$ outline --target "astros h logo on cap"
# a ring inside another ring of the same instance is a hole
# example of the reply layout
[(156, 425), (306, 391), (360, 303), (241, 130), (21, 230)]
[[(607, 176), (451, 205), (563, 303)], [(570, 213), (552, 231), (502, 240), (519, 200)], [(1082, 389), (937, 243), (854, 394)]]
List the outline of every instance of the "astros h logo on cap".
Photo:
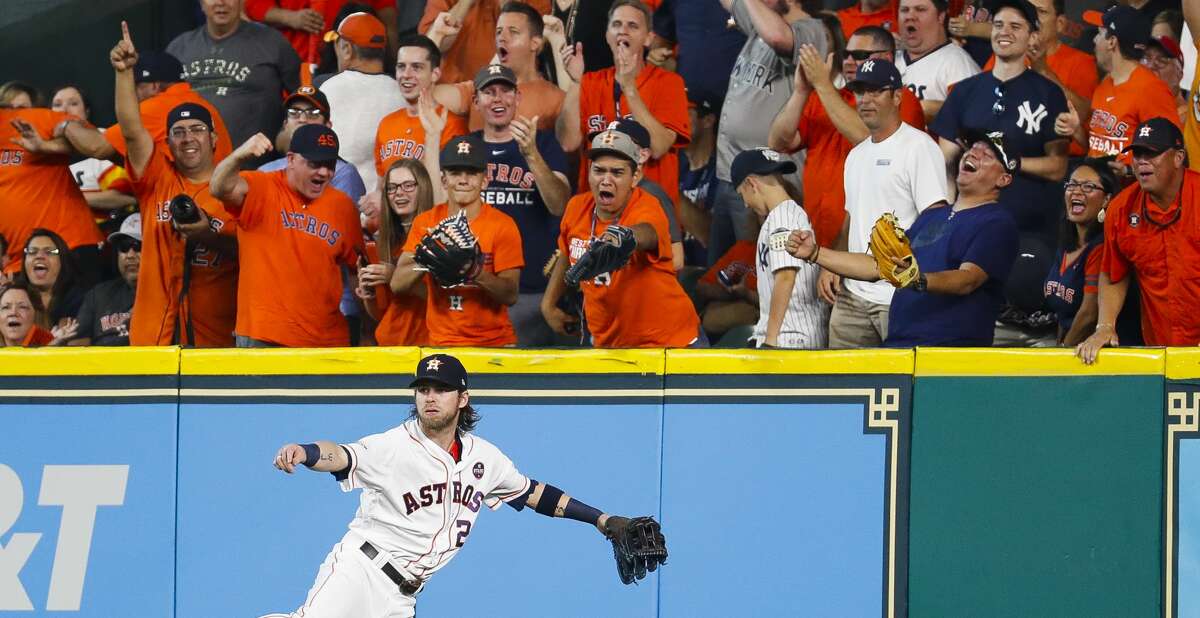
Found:
[(469, 142), (463, 141), (458, 144), (457, 149), (458, 154), (470, 154), (470, 146)]

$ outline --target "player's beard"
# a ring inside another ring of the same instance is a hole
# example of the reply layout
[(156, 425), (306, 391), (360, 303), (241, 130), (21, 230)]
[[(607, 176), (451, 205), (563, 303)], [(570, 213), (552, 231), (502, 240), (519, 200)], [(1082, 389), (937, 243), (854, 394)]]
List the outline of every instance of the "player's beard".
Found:
[(422, 414), (418, 414), (418, 418), (421, 425), (426, 434), (437, 433), (441, 432), (456, 425), (458, 421), (458, 417), (460, 412), (456, 410), (456, 412), (443, 418), (437, 419), (431, 419)]

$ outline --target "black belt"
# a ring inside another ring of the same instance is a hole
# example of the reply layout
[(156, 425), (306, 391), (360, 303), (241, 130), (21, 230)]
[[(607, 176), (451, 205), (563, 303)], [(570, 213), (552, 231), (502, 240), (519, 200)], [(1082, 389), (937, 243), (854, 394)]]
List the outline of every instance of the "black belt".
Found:
[[(416, 580), (408, 580), (392, 565), (388, 561), (382, 565), (381, 569), (386, 576), (397, 585), (402, 593), (408, 596), (412, 596), (421, 588), (421, 582)], [(360, 549), (369, 559), (374, 560), (379, 554), (378, 550), (368, 542), (364, 542)]]

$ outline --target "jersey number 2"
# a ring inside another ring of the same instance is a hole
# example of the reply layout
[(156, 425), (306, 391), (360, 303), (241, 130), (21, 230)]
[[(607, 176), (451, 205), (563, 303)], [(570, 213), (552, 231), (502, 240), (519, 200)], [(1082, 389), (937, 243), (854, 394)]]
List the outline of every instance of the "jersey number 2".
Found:
[(456, 539), (456, 547), (462, 547), (464, 544), (470, 532), (472, 525), (471, 521), (467, 520), (456, 520), (456, 526), (459, 530)]

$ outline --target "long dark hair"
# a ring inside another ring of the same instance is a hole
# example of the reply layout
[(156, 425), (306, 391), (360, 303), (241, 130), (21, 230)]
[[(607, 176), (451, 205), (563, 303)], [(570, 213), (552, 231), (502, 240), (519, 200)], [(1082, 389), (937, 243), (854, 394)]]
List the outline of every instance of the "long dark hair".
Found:
[[(1079, 167), (1087, 167), (1097, 174), (1102, 188), (1107, 198), (1111, 199), (1117, 185), (1115, 177), (1109, 169), (1105, 159), (1097, 158), (1086, 158), (1071, 168), (1067, 176), (1067, 182)], [(1066, 209), (1060, 205), (1058, 244), (1059, 248), (1067, 252), (1073, 251), (1080, 248), (1076, 225), (1068, 220), (1066, 214)], [(1103, 235), (1103, 223), (1097, 220), (1090, 223), (1085, 234), (1085, 244), (1089, 244), (1097, 238)], [(1066, 200), (1064, 187), (1063, 200)]]
[[(74, 255), (63, 238), (53, 231), (43, 228), (35, 228), (25, 244), (25, 248), (29, 247), (34, 238), (43, 237), (50, 238), (59, 252), (60, 266), (58, 275), (51, 289), (51, 301), (39, 315), (38, 321), (41, 326), (48, 328), (52, 326), (49, 322), (49, 316), (54, 314), (59, 308), (67, 290), (76, 285), (79, 278), (79, 270)], [(32, 287), (29, 283), (29, 274), (27, 268), (27, 261), (22, 253), (20, 275), (23, 282)]]
[[(459, 415), (457, 425), (457, 430), (461, 433), (473, 431), (480, 419), (479, 413), (469, 403), (459, 410)], [(418, 415), (418, 408), (414, 405), (410, 410), (409, 418), (416, 418)]]
[(385, 173), (379, 187), (381, 196), (380, 225), (376, 243), (381, 262), (390, 263), (398, 256), (391, 255), (394, 247), (402, 247), (406, 241), (407, 233), (399, 217), (392, 209), (386, 188), (391, 172), (399, 168), (405, 168), (412, 174), (418, 186), (415, 198), (416, 202), (413, 217), (433, 208), (433, 187), (431, 179), (423, 164), (414, 159), (400, 159), (392, 164)]

